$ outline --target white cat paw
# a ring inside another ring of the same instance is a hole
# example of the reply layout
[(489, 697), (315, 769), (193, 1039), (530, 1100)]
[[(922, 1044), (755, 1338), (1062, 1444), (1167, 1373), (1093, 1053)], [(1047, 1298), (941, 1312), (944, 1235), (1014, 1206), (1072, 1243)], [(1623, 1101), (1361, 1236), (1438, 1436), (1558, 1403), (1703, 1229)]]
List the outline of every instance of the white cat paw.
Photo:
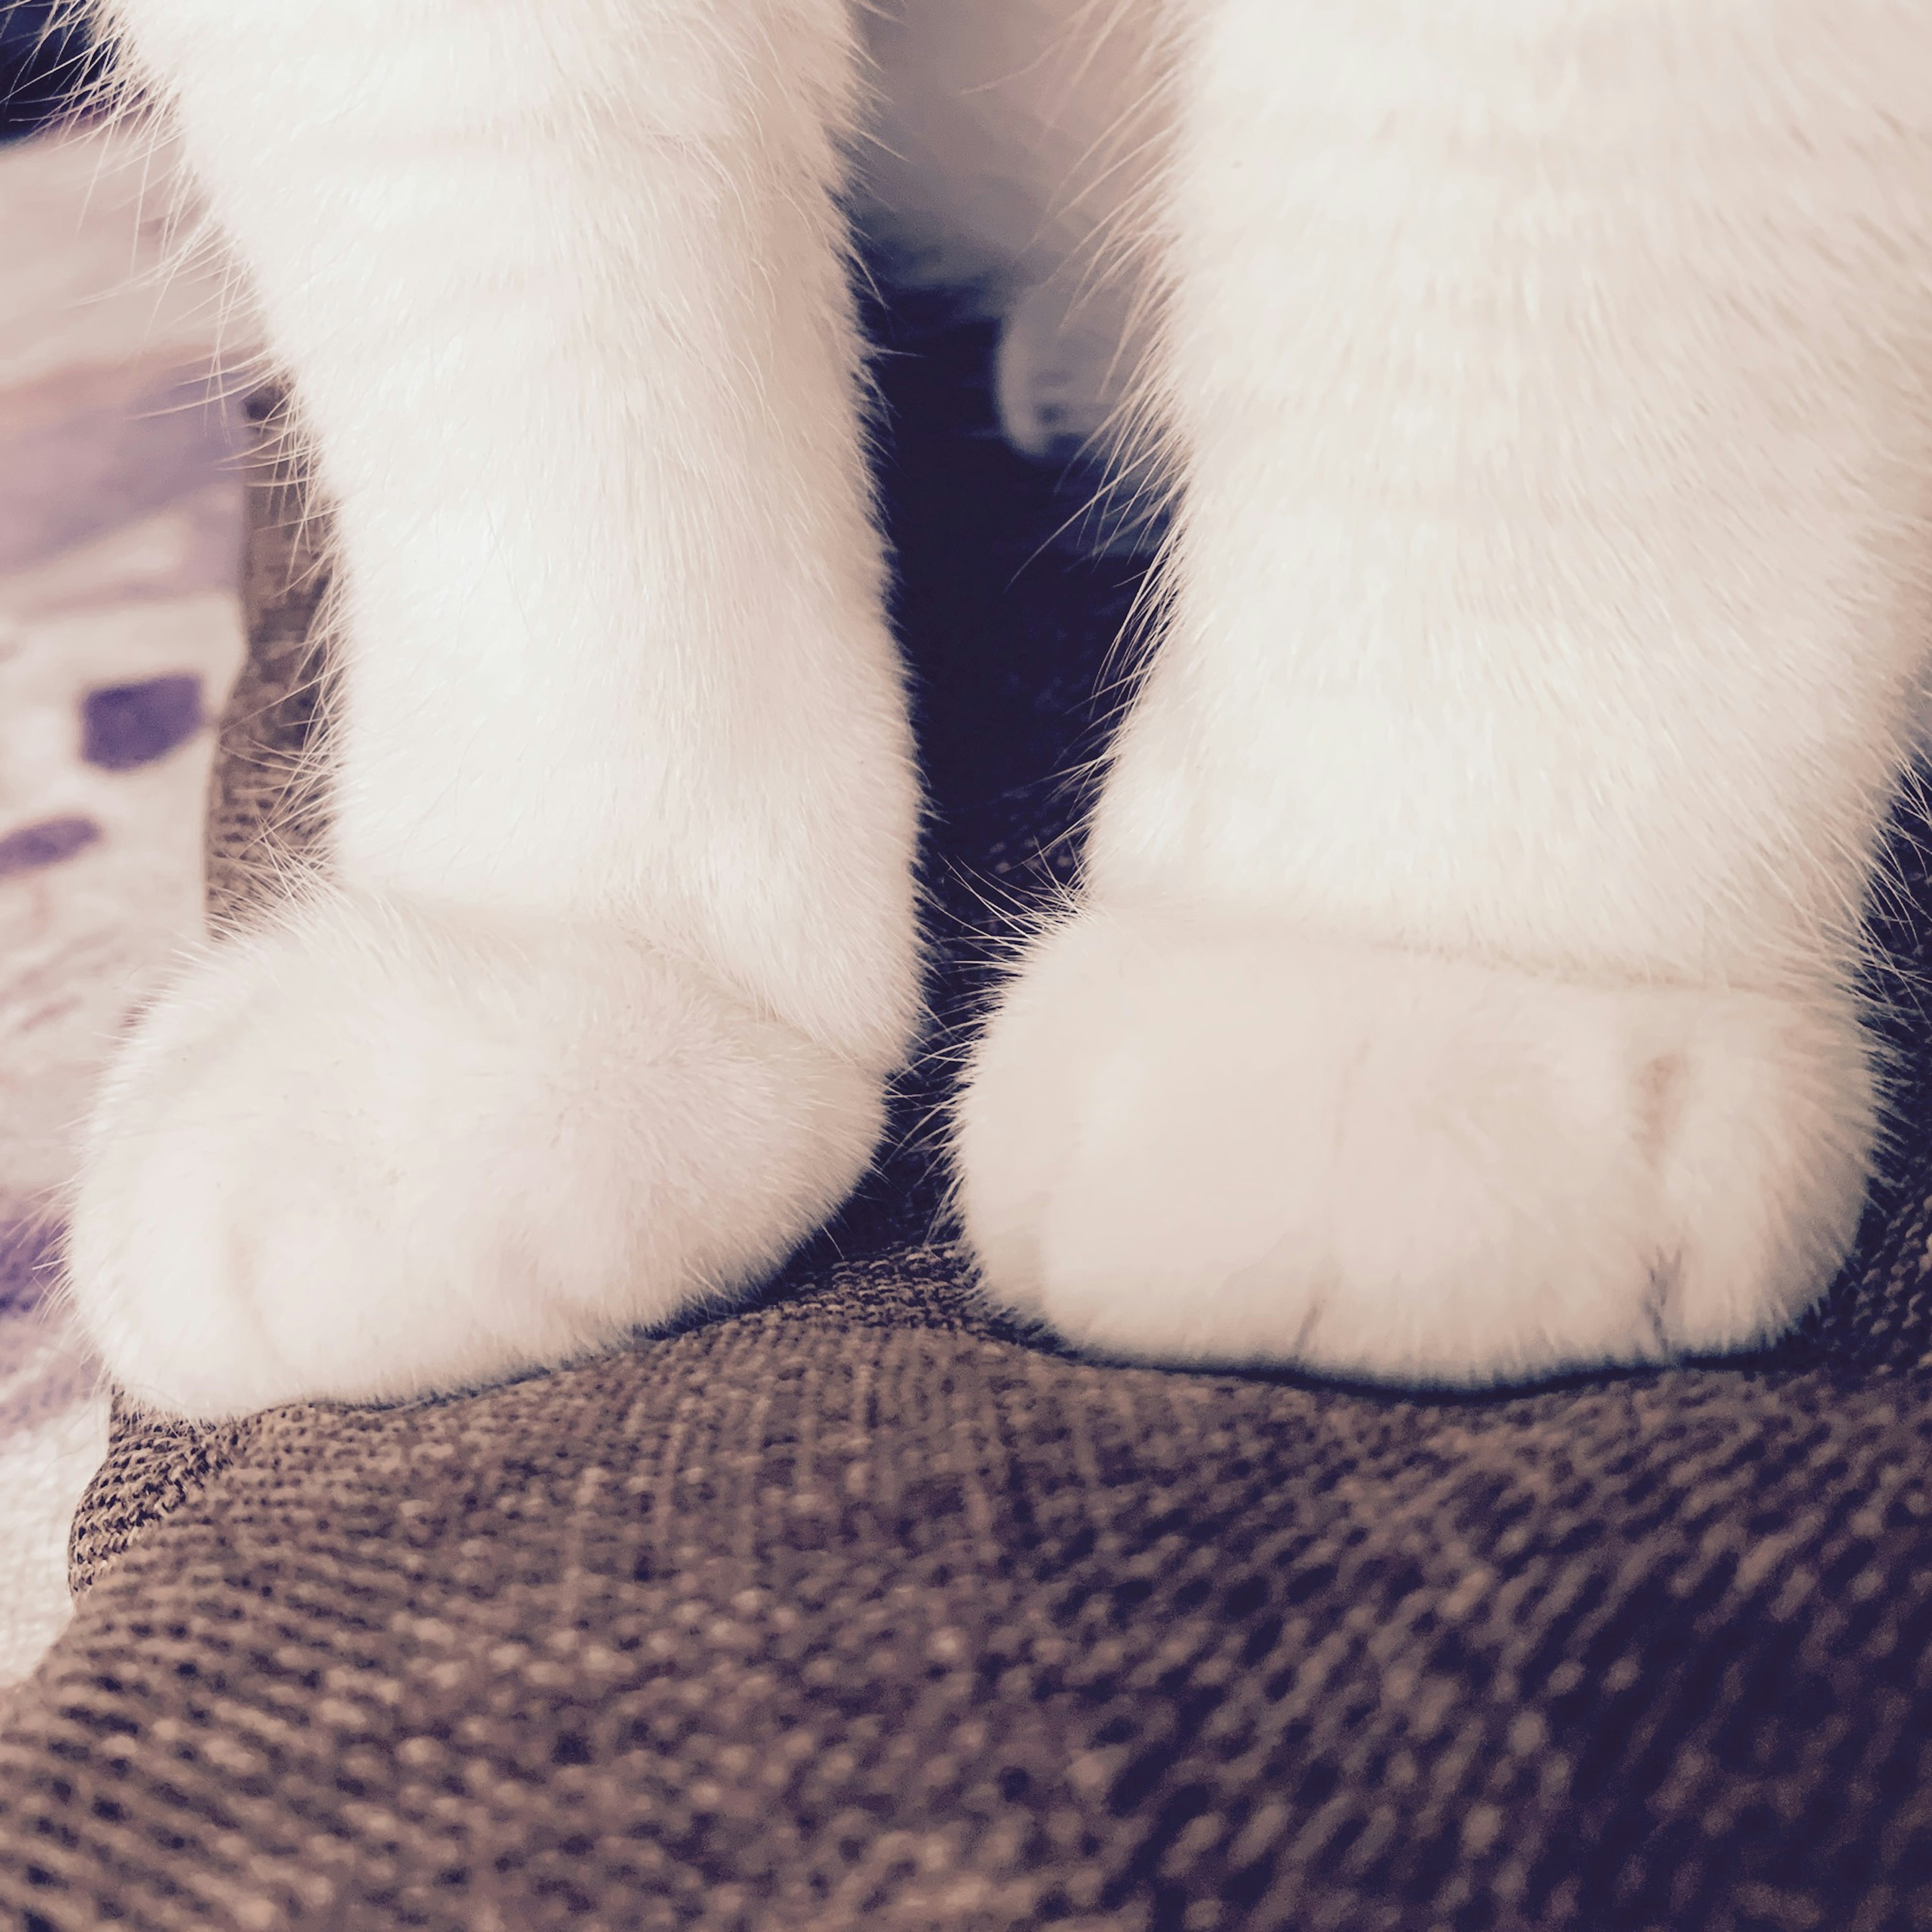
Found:
[(1462, 961), (1260, 932), (1216, 931), (1161, 913), (1088, 909), (1042, 943), (1010, 988), (975, 1057), (958, 1118), (959, 1205), (991, 1295), (1077, 1344), (1112, 1356), (1180, 1363), (1299, 1365), (1348, 1377), (1425, 1384), (1490, 1384), (1588, 1365), (1640, 1363), (1750, 1345), (1774, 1336), (1825, 1288), (1856, 1232), (1874, 1128), (1868, 1054), (1850, 1009), (1738, 992), (1570, 983)]
[(144, 1016), (100, 1101), (70, 1225), (68, 1265), (72, 1300), (110, 1372), (137, 1400), (196, 1417), (226, 1417), (296, 1398), (382, 1399), (472, 1384), (585, 1354), (759, 1281), (838, 1203), (864, 1169), (882, 1122), (882, 1079), (760, 1014), (694, 967), (606, 928), (438, 915), (374, 900), (332, 896), (291, 912), (278, 927), (212, 949)]

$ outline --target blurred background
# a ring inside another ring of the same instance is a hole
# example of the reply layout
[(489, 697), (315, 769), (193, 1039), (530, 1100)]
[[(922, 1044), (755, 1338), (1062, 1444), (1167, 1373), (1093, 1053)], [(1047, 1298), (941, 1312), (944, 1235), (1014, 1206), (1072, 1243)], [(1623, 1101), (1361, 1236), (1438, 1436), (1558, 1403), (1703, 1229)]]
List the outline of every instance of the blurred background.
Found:
[(105, 1403), (92, 1366), (67, 1332), (46, 1278), (90, 1087), (133, 1004), (200, 925), (200, 822), (212, 732), (242, 649), (237, 582), (242, 503), (238, 399), (229, 399), (235, 334), (214, 266), (170, 260), (178, 202), (166, 153), (138, 126), (111, 129), (77, 109), (100, 64), (84, 36), (46, 4), (0, 3), (0, 1691), (25, 1674), (66, 1618), (64, 1559), (67, 1519), (104, 1444)]
[(80, 26), (71, 4), (60, 6), (46, 0), (0, 0), (0, 139), (12, 139), (31, 133), (59, 116), (100, 68), (98, 53)]

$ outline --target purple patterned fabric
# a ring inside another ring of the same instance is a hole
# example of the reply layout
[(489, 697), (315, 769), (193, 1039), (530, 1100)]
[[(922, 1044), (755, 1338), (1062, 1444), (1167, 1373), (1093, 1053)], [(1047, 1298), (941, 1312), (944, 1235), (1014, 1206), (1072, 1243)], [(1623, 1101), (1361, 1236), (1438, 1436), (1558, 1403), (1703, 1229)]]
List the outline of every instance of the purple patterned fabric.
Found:
[(94, 820), (79, 814), (68, 814), (42, 820), (23, 826), (0, 838), (0, 878), (37, 869), (64, 861), (96, 842), (102, 834)]
[(87, 694), (82, 704), (82, 757), (89, 764), (113, 772), (133, 769), (164, 758), (202, 729), (206, 720), (201, 678), (192, 674), (175, 674), (95, 689)]

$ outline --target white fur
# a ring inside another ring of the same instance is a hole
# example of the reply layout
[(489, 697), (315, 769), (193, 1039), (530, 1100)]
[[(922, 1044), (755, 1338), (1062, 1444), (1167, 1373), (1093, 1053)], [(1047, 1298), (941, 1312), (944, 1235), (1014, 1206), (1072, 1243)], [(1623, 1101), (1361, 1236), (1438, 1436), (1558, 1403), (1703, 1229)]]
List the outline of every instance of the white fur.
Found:
[(1511, 969), (1216, 922), (1193, 907), (1089, 911), (1042, 943), (980, 1048), (960, 1125), (963, 1212), (986, 1268), (1006, 1301), (1084, 1346), (1142, 1358), (1233, 1364), (1291, 1360), (1352, 1376), (1454, 1384), (1519, 1378), (1586, 1362), (1638, 1363), (1766, 1340), (1808, 1303), (1855, 1231), (1870, 1141), (1870, 1094), (1855, 1016), (1741, 992), (1562, 982)]
[(377, 898), (340, 895), (304, 904), (273, 927), (214, 951), (182, 975), (122, 1060), (98, 1109), (89, 1189), (71, 1234), (70, 1257), (94, 1340), (107, 1366), (136, 1397), (211, 1417), (305, 1396), (407, 1396), (585, 1354), (760, 1280), (844, 1196), (865, 1168), (881, 1122), (879, 1082), (854, 1062), (726, 992), (702, 969), (600, 922), (416, 910)]
[(1184, 10), (1147, 0), (890, 0), (862, 9), (874, 94), (856, 158), (859, 204), (867, 227), (892, 250), (902, 278), (982, 286), (997, 302), (1061, 278), (1070, 262), (1082, 278), (1102, 270), (1124, 241), (1120, 218), (1146, 200), (1160, 149), (1167, 24)]
[[(1161, 322), (1144, 374), (1183, 496), (1160, 606), (1163, 640), (1123, 732), (1091, 834), (1085, 908), (1018, 971), (976, 1065), (962, 1110), (962, 1198), (992, 1292), (1108, 1349), (1470, 1382), (1766, 1336), (1820, 1289), (1848, 1240), (1871, 1132), (1871, 1078), (1848, 991), (1876, 832), (1910, 741), (1927, 642), (1928, 296), (1932, 290), (1932, 14), (1906, 0), (1216, 0), (909, 4), (873, 39), (886, 78), (954, 106), (899, 176), (900, 202), (1046, 322), (1007, 382), (1023, 424), (1090, 278), (1136, 262)], [(166, 98), (298, 385), (344, 559), (334, 894), (196, 969), (149, 1020), (104, 1105), (72, 1250), (75, 1298), (122, 1372), (158, 1402), (214, 1413), (293, 1393), (398, 1394), (555, 1359), (756, 1276), (851, 1180), (912, 1022), (911, 776), (868, 506), (834, 196), (860, 80), (840, 0), (117, 0), (136, 59)], [(1001, 222), (987, 207), (987, 133), (1031, 142)]]
[(1030, 454), (1091, 447), (1132, 458), (1132, 442), (1124, 440), (1136, 367), (1147, 350), (1144, 242), (1168, 116), (1164, 81), (1170, 25), (1183, 10), (1157, 0), (893, 0), (865, 12), (878, 89), (858, 158), (859, 215), (897, 280), (967, 287), (1002, 320), (995, 398), (1007, 439)]
[[(1162, 902), (1187, 908), (1178, 932), (1045, 946), (1008, 995), (964, 1110), (964, 1200), (994, 1292), (1108, 1346), (1190, 1356), (1320, 1361), (1360, 1374), (1473, 1381), (1768, 1334), (1824, 1287), (1850, 1239), (1870, 1131), (1870, 1088), (1847, 993), (1867, 878), (1918, 698), (1928, 640), (1928, 313), (1932, 278), (1932, 15), (1909, 0), (1398, 3), (1393, 0), (1220, 0), (1200, 9), (1179, 103), (1166, 254), (1172, 291), (1160, 380), (1184, 482), (1160, 649), (1121, 735), (1087, 850), (1093, 916)], [(1646, 1057), (1682, 1067), (1678, 1125), (1644, 1127)], [(1202, 964), (1188, 928), (1233, 934), (1220, 964)], [(1024, 1144), (1034, 1183), (1022, 1187), (997, 1150)], [(1448, 1151), (1466, 1127), (1486, 1143), (1466, 1163)], [(1652, 1339), (1651, 1280), (1669, 1290)]]
[[(292, 368), (340, 541), (342, 688), (331, 779), (334, 872), (348, 896), (321, 898), (284, 938), (225, 948), (148, 1016), (104, 1106), (75, 1214), (70, 1273), (76, 1302), (115, 1367), (158, 1404), (210, 1414), (307, 1392), (369, 1396), (476, 1378), (577, 1350), (770, 1264), (856, 1178), (915, 1013), (911, 845), (916, 795), (859, 437), (855, 340), (832, 200), (856, 62), (839, 1), (407, 0), (127, 0), (118, 9), (136, 57), (169, 98), (216, 215), (248, 262), (274, 351)], [(568, 1184), (554, 1151), (560, 1120), (581, 1120), (584, 1174)]]

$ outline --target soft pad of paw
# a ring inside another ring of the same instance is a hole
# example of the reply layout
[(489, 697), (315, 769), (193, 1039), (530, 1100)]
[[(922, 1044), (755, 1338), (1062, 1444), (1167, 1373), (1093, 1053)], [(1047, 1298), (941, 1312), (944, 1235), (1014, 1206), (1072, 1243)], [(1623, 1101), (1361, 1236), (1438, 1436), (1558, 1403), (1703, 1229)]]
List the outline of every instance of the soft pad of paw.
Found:
[(1847, 1005), (1672, 987), (1575, 983), (1457, 959), (1208, 925), (1166, 912), (1088, 910), (1042, 941), (1009, 989), (976, 1058), (962, 1109), (958, 1148), (966, 1226), (994, 1294), (1077, 1342), (1112, 1354), (1180, 1361), (1293, 1364), (1368, 1378), (1463, 1384), (1743, 1345), (1773, 1336), (1825, 1287), (1855, 1231), (1872, 1134), (1872, 1087), (1863, 1039)]
[(215, 1416), (302, 1396), (392, 1396), (481, 1381), (580, 1354), (760, 1280), (842, 1197), (863, 1168), (880, 1124), (880, 1080), (752, 1008), (695, 967), (607, 928), (447, 916), (345, 896), (316, 901), (272, 928), (210, 951), (146, 1016), (101, 1102), (72, 1226), (68, 1270), (77, 1309), (112, 1370), (133, 1393), (166, 1408)]

